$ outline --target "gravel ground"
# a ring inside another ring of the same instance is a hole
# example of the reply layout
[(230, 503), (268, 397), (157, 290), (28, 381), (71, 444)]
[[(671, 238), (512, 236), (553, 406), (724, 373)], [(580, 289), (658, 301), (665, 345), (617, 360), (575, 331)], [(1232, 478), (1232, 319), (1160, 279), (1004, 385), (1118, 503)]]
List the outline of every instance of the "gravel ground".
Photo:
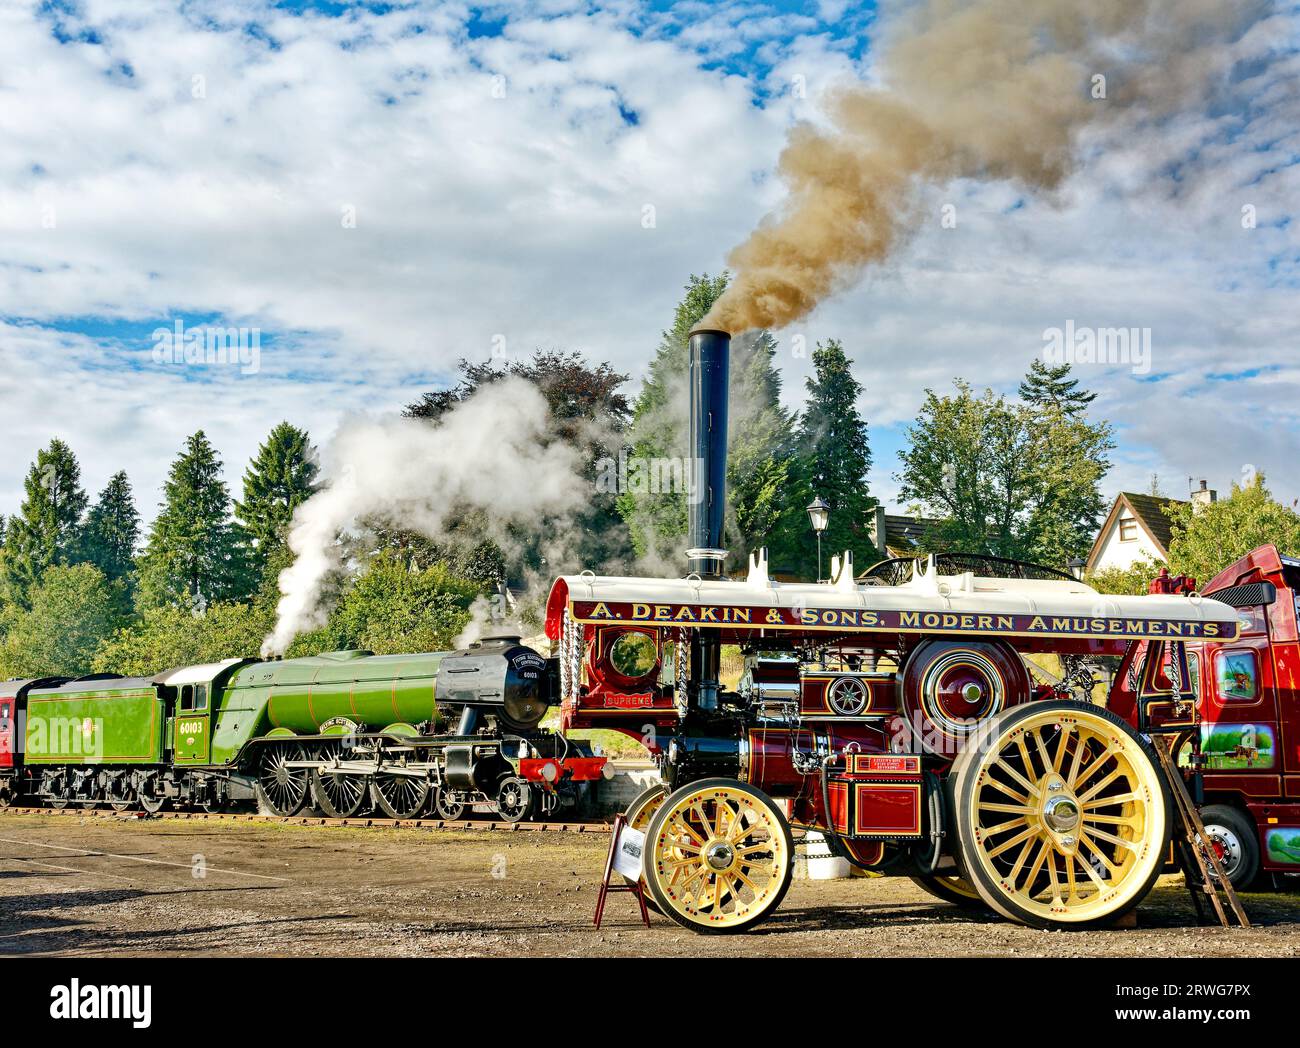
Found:
[(1084, 933), (1042, 933), (957, 909), (932, 899), (902, 877), (795, 883), (775, 916), (750, 934), (699, 937), (656, 915), (649, 931), (638, 925), (631, 896), (612, 895), (601, 931), (590, 923), (608, 839), (605, 834), (519, 833), (301, 827), (270, 824), (0, 815), (0, 955), (532, 956), (639, 955), (674, 956), (792, 955), (803, 956), (1300, 956), (1300, 892), (1243, 896), (1253, 929), (1198, 928), (1181, 879), (1164, 877), (1140, 910), (1136, 928)]

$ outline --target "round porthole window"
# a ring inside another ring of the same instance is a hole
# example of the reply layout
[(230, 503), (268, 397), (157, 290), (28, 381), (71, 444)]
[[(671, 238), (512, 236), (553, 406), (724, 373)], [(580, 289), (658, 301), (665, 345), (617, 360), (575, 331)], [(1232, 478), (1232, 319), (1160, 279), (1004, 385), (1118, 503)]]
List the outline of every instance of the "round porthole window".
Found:
[(618, 674), (630, 680), (638, 680), (653, 672), (658, 663), (658, 652), (656, 644), (647, 634), (638, 632), (627, 632), (618, 637), (609, 648), (609, 663)]

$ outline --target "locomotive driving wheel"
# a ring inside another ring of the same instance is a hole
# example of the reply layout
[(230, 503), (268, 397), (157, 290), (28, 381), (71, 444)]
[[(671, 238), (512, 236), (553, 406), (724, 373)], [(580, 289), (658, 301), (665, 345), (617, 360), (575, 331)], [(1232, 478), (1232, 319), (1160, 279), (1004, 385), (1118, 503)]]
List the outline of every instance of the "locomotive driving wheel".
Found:
[(371, 778), (371, 794), (375, 805), (386, 817), (398, 820), (415, 819), (424, 809), (430, 796), (430, 783), (426, 777), (381, 771)]
[(729, 933), (744, 930), (769, 915), (782, 900), (792, 879), (794, 844), (786, 817), (762, 791), (732, 779), (714, 778), (688, 784), (665, 798), (648, 823), (645, 859), (645, 880), (660, 911), (684, 927), (704, 933)]
[(1069, 701), (1037, 701), (1008, 710), (993, 719), (978, 739), (973, 739), (954, 765), (957, 820), (963, 870), (984, 901), (1006, 917), (1039, 928), (1082, 928), (1110, 923), (1141, 902), (1160, 873), (1169, 837), (1166, 796), (1152, 749), (1121, 718), (1103, 709)]
[(307, 752), (304, 746), (273, 744), (266, 747), (261, 760), (255, 791), (259, 812), (284, 817), (295, 815), (303, 808), (308, 799), (310, 779), (309, 769), (290, 767), (289, 762), (307, 760)]
[(311, 771), (310, 789), (313, 802), (328, 818), (345, 819), (357, 815), (366, 805), (370, 798), (369, 781), (363, 776), (337, 773), (318, 768)]

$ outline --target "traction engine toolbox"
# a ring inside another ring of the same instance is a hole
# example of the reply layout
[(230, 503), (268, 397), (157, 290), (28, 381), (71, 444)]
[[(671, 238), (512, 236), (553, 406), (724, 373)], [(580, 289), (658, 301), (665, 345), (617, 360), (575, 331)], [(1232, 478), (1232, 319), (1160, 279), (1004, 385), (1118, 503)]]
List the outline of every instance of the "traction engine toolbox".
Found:
[(827, 786), (831, 825), (839, 835), (851, 838), (922, 838), (923, 789), (921, 759), (918, 755), (850, 753), (846, 755), (845, 769), (829, 778)]

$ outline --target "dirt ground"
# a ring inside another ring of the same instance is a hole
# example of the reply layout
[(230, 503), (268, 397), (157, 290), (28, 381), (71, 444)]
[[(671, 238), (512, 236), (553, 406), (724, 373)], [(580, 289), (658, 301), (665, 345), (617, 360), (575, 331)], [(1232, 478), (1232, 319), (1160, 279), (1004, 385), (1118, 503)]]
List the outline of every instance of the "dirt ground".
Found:
[(276, 824), (0, 815), (0, 955), (139, 955), (562, 956), (963, 955), (1065, 956), (1300, 956), (1300, 892), (1245, 895), (1245, 908), (1256, 926), (1247, 931), (1198, 928), (1180, 878), (1164, 878), (1140, 910), (1138, 928), (1084, 933), (1045, 933), (965, 912), (932, 899), (903, 878), (879, 878), (824, 882), (796, 881), (776, 915), (749, 935), (699, 937), (656, 915), (649, 931), (637, 924), (630, 895), (611, 896), (603, 929), (591, 927), (596, 891), (609, 837), (602, 834), (477, 832), (286, 826)]

